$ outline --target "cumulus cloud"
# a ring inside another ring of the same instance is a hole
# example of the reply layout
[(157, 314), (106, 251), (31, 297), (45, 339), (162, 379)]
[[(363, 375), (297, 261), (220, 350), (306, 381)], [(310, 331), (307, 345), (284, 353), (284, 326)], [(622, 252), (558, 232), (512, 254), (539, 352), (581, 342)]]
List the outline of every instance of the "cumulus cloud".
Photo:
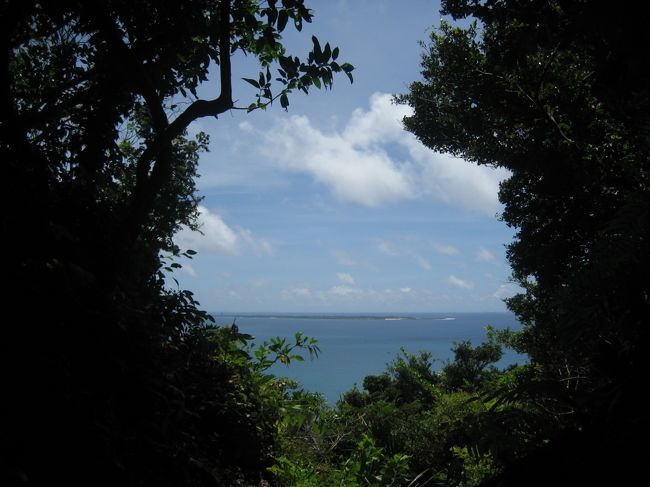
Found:
[[(327, 133), (314, 127), (306, 116), (293, 116), (280, 122), (277, 126), (265, 134), (265, 153), (285, 170), (308, 174), (327, 187), (341, 200), (372, 207), (407, 199), (427, 197), (452, 205), (475, 210), (493, 215), (499, 208), (497, 194), (499, 181), (507, 176), (507, 172), (474, 165), (447, 154), (435, 153), (421, 144), (414, 136), (403, 129), (401, 120), (412, 113), (410, 107), (393, 104), (391, 94), (374, 93), (370, 99), (370, 109), (366, 111), (359, 108), (353, 111), (343, 131)], [(395, 146), (408, 155), (405, 161), (394, 155)]]
[(392, 95), (381, 93), (373, 93), (370, 98), (370, 111), (365, 111), (360, 108), (354, 110), (343, 133), (343, 138), (351, 145), (362, 148), (371, 147), (378, 144), (385, 144), (391, 142), (401, 142), (405, 133), (402, 123), (403, 118), (412, 114), (412, 109), (406, 105), (400, 105), (392, 103)]
[(337, 276), (342, 283), (347, 284), (354, 286), (355, 282), (352, 276), (348, 273), (337, 273)]
[(476, 255), (476, 260), (480, 262), (487, 262), (495, 260), (495, 257), (493, 253), (488, 250), (484, 248), (480, 248)]
[(470, 281), (459, 278), (452, 274), (447, 278), (447, 282), (452, 285), (463, 289), (472, 289), (475, 285)]
[(238, 255), (240, 252), (240, 243), (236, 234), (222, 219), (219, 215), (212, 213), (204, 206), (198, 206), (199, 215), (198, 219), (200, 232), (193, 231), (187, 228), (183, 228), (176, 234), (174, 239), (176, 244), (185, 249), (191, 249), (211, 253), (217, 253), (231, 255)]
[(388, 202), (406, 199), (410, 196), (411, 189), (406, 176), (384, 151), (371, 149), (358, 149), (340, 134), (326, 134), (314, 128), (306, 116), (293, 116), (287, 121), (283, 121), (279, 128), (267, 134), (266, 147), (271, 151), (269, 155), (277, 160), (284, 169), (307, 173), (323, 184), (330, 188), (339, 199), (356, 203), (370, 207), (375, 207)]
[(175, 244), (184, 249), (192, 249), (199, 252), (223, 254), (236, 256), (241, 254), (243, 249), (251, 251), (257, 255), (273, 255), (274, 251), (271, 243), (264, 239), (255, 238), (249, 229), (241, 228), (234, 229), (227, 225), (219, 215), (200, 205), (198, 209), (199, 214), (198, 219), (199, 231), (193, 231), (186, 227), (182, 228), (174, 237)]
[(508, 172), (503, 169), (494, 169), (473, 164), (448, 154), (436, 153), (422, 145), (415, 137), (410, 134), (404, 138), (404, 144), (408, 149), (412, 158), (417, 164), (419, 185), (417, 189), (424, 195), (429, 195), (434, 199), (450, 205), (478, 211), (493, 216), (499, 209), (498, 194), (499, 182), (508, 176)]

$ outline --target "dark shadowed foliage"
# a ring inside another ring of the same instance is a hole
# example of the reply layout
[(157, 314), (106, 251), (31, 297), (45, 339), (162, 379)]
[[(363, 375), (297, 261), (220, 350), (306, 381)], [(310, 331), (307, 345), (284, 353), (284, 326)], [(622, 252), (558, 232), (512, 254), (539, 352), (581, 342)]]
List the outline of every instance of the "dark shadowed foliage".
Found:
[(501, 186), (502, 219), (518, 231), (507, 251), (515, 279), (526, 291), (507, 301), (525, 327), (515, 343), (531, 360), (530, 374), (506, 397), (526, 398), (555, 423), (551, 444), (511, 476), (504, 475), (504, 485), (530, 485), (529, 480), (549, 484), (565, 473), (573, 480), (590, 476), (619, 480), (640, 467), (639, 450), (628, 447), (643, 439), (649, 416), (640, 395), (647, 365), (650, 276), (648, 234), (650, 199), (648, 175), (650, 156), (650, 65), (646, 51), (650, 38), (645, 21), (631, 11), (599, 2), (560, 0), (546, 2), (443, 0), (443, 11), (455, 18), (475, 22), (466, 29), (444, 24), (432, 34), (422, 60), (423, 80), (412, 84), (409, 93), (399, 99), (415, 108), (415, 114), (405, 119), (406, 127), (430, 148), (453, 153), (476, 163), (507, 168), (512, 174)]
[[(181, 225), (196, 226), (197, 202), (194, 179), (199, 153), (208, 149), (207, 134), (189, 138), (185, 130), (193, 120), (234, 110), (264, 109), (273, 102), (286, 109), (291, 92), (331, 87), (334, 73), (343, 72), (351, 79), (352, 65), (336, 62), (339, 51), (313, 37), (313, 49), (304, 61), (285, 52), (280, 33), (289, 26), (298, 30), (313, 17), (302, 1), (196, 0), (178, 2), (106, 1), (7, 1), (0, 6), (0, 40), (2, 47), (0, 149), (4, 170), (2, 233), (7, 244), (3, 304), (1, 466), (4, 485), (237, 485), (241, 482), (257, 483), (271, 461), (273, 414), (264, 416), (264, 406), (255, 395), (252, 369), (220, 358), (218, 351), (235, 338), (206, 331), (207, 314), (200, 310), (191, 292), (166, 288), (166, 275), (180, 266), (174, 259), (194, 253), (174, 246), (172, 238)], [(259, 93), (243, 107), (234, 106), (231, 86), (243, 76)], [(232, 73), (230, 58), (243, 52), (259, 60), (260, 73)], [(210, 82), (212, 99), (198, 99), (197, 87), (207, 80), (209, 67), (216, 74)]]

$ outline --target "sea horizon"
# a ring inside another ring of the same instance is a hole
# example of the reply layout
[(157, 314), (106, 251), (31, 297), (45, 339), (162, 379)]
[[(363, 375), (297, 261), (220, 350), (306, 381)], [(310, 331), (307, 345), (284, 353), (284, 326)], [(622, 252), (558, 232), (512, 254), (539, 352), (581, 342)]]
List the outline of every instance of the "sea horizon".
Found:
[[(431, 352), (435, 360), (434, 369), (438, 370), (453, 357), (452, 349), (455, 342), (470, 340), (475, 347), (486, 340), (486, 327), (519, 329), (521, 326), (512, 312), (499, 312), (321, 312), (234, 312), (213, 314), (218, 325), (226, 326), (235, 322), (242, 333), (246, 333), (255, 337), (254, 342), (258, 345), (276, 336), (292, 341), (296, 332), (315, 338), (321, 351), (317, 359), (293, 363), (287, 367), (277, 363), (269, 372), (277, 376), (287, 377), (300, 383), (305, 390), (321, 393), (330, 404), (334, 404), (348, 390), (355, 386), (361, 388), (364, 376), (381, 374), (402, 349), (413, 354), (423, 351)], [(526, 359), (507, 349), (497, 366), (504, 367)]]

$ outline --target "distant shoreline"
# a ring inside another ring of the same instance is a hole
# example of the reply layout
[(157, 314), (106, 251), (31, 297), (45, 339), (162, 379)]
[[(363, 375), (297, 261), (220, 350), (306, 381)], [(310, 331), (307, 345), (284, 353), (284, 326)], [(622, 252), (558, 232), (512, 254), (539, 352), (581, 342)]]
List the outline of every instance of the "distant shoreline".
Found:
[(212, 314), (215, 318), (220, 316), (229, 317), (255, 318), (274, 319), (311, 319), (334, 320), (415, 320), (419, 318), (410, 316), (380, 315), (356, 315), (352, 314), (330, 315), (323, 315), (315, 314), (311, 315), (303, 314), (253, 314), (243, 313), (231, 314), (223, 313), (218, 315)]
[(442, 313), (424, 312), (402, 313), (326, 313), (322, 314), (318, 313), (299, 313), (281, 312), (275, 313), (253, 312), (225, 312), (219, 313), (211, 312), (210, 315), (217, 319), (221, 317), (234, 318), (286, 319), (332, 320), (380, 320), (391, 321), (420, 320), (424, 319), (429, 320), (451, 321), (455, 320), (458, 316), (496, 314), (513, 314), (507, 311), (494, 311), (490, 312), (450, 312)]

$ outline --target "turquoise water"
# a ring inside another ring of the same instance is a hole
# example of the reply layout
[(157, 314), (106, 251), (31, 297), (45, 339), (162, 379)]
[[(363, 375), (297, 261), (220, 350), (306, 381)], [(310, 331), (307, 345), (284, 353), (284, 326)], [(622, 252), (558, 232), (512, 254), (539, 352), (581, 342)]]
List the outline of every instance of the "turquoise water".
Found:
[[(219, 325), (231, 324), (235, 318), (241, 332), (253, 335), (259, 343), (276, 336), (287, 337), (290, 342), (297, 331), (317, 339), (321, 352), (318, 358), (312, 361), (293, 362), (289, 367), (277, 363), (270, 371), (276, 375), (289, 377), (301, 383), (305, 389), (321, 393), (330, 404), (334, 404), (342, 394), (356, 384), (361, 387), (364, 376), (384, 372), (387, 363), (391, 362), (403, 347), (407, 352), (414, 353), (422, 350), (431, 352), (436, 360), (436, 367), (441, 368), (446, 361), (453, 358), (452, 347), (455, 341), (470, 340), (475, 346), (486, 340), (486, 327), (519, 329), (520, 325), (511, 313), (435, 313), (361, 314), (265, 314), (214, 315)], [(506, 351), (498, 366), (505, 366), (517, 362), (521, 362), (525, 359), (511, 351)]]

